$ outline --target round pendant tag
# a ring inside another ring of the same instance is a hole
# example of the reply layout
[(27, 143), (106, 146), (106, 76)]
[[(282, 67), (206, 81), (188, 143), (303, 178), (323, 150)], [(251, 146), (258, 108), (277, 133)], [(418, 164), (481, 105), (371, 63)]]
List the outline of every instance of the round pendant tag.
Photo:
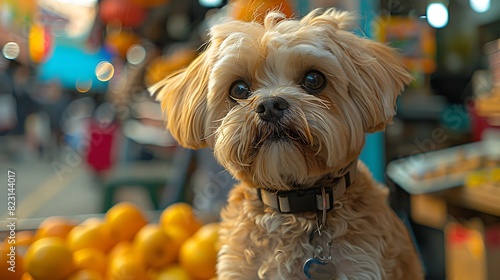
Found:
[(303, 272), (305, 276), (309, 279), (316, 280), (333, 280), (336, 275), (336, 266), (330, 261), (323, 261), (319, 259), (315, 258), (310, 258), (306, 260), (303, 266)]

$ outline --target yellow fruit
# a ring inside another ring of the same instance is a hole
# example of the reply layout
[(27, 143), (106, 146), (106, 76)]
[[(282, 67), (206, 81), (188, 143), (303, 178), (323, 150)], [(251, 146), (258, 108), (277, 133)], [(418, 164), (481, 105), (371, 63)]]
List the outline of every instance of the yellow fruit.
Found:
[(166, 234), (172, 237), (175, 241), (179, 248), (182, 244), (184, 242), (192, 236), (192, 234), (187, 230), (179, 226), (172, 226), (165, 229), (163, 229)]
[[(10, 246), (7, 241), (6, 243), (0, 245), (0, 279), (5, 280), (18, 280), (22, 279), (24, 272), (24, 266), (23, 259), (16, 250), (11, 253)], [(10, 271), (13, 269), (15, 271)]]
[(132, 244), (133, 243), (126, 241), (124, 241), (117, 244), (109, 251), (108, 256), (108, 263), (112, 263), (110, 262), (115, 258), (119, 256), (136, 255), (136, 254), (133, 249)]
[(179, 259), (180, 264), (184, 267), (191, 277), (199, 279), (208, 279), (214, 277), (216, 274), (217, 251), (213, 242), (207, 240), (191, 237), (183, 244), (180, 250)]
[(81, 249), (88, 248), (95, 248), (100, 250), (103, 252), (107, 252), (113, 245), (108, 227), (104, 223), (99, 224), (94, 224), (81, 225), (77, 226), (71, 230), (67, 237), (67, 243), (70, 250), (74, 252)]
[(48, 237), (35, 241), (30, 247), (26, 253), (25, 258), (25, 267), (27, 272), (36, 280), (62, 280), (71, 274), (74, 270), (74, 265), (72, 255), (72, 253), (66, 245), (60, 238), (54, 237)]
[(137, 232), (144, 226), (148, 223), (146, 216), (143, 213), (137, 206), (131, 203), (127, 202), (123, 202), (115, 205), (106, 212), (105, 218), (106, 222), (109, 226), (112, 239), (118, 242), (123, 241), (132, 241)]
[(179, 226), (183, 228), (187, 231), (192, 235), (203, 225), (198, 219), (194, 213), (192, 208), (189, 204), (185, 203), (175, 203), (165, 209), (162, 213), (160, 217), (160, 223), (162, 227), (165, 231), (172, 226)]
[(177, 257), (177, 249), (173, 238), (168, 235), (156, 224), (149, 224), (141, 229), (137, 234), (133, 244), (134, 249), (143, 260), (148, 267), (159, 268), (175, 261)]
[(173, 241), (172, 249), (175, 253), (176, 259), (178, 259), (179, 252), (182, 245), (185, 241), (191, 237), (191, 236), (190, 232), (186, 230), (181, 227), (175, 226), (171, 226), (173, 227), (170, 227), (166, 230), (164, 230), (165, 233), (171, 237)]
[[(25, 253), (34, 240), (34, 233), (31, 231), (21, 231), (16, 233), (15, 238), (16, 239), (10, 240), (6, 239), (6, 244), (8, 245), (9, 249), (11, 245), (15, 245), (16, 249), (16, 250), (19, 254), (20, 255), (24, 256)], [(15, 243), (9, 244), (7, 243), (15, 241)]]
[(218, 223), (212, 223), (202, 226), (193, 236), (194, 238), (206, 240), (204, 241), (211, 243), (215, 245), (217, 252), (219, 248), (219, 228), (220, 228)]
[(22, 280), (34, 280), (29, 273), (25, 272), (27, 273), (24, 273), (21, 279)]
[(34, 233), (31, 231), (21, 231), (16, 233), (16, 246), (27, 246), (31, 245), (34, 240)]
[(104, 280), (104, 277), (99, 272), (89, 269), (82, 269), (84, 270), (80, 270), (70, 275), (66, 280)]
[(178, 265), (172, 265), (161, 270), (155, 278), (152, 279), (157, 280), (190, 280), (192, 279), (189, 274), (182, 266)]
[(140, 259), (132, 255), (124, 255), (122, 256), (116, 256), (110, 263), (107, 275), (109, 276), (105, 279), (114, 280), (148, 280), (146, 268), (143, 263)]
[(73, 254), (73, 257), (75, 265), (77, 269), (83, 270), (83, 269), (96, 271), (103, 275), (105, 273), (107, 265), (107, 257), (101, 250), (94, 248), (86, 248), (75, 251)]
[(67, 219), (62, 217), (53, 216), (46, 219), (41, 223), (40, 223), (39, 227), (36, 232), (34, 237), (34, 241), (47, 237), (57, 237), (65, 240), (68, 234), (76, 225), (73, 221)]
[(148, 279), (152, 280), (157, 279), (157, 277), (159, 273), (160, 272), (156, 269), (148, 269), (147, 271), (147, 275)]

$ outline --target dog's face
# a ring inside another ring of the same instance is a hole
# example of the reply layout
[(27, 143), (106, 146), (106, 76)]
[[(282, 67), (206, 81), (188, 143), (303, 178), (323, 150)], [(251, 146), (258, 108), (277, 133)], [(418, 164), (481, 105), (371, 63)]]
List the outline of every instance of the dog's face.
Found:
[(355, 20), (349, 13), (332, 10), (321, 13), (317, 10), (300, 20), (286, 20), (278, 13), (270, 13), (263, 24), (234, 21), (221, 24), (211, 28), (209, 47), (190, 66), (167, 78), (153, 88), (167, 116), (167, 127), (181, 145), (191, 148), (211, 147), (221, 164), (237, 178), (259, 186), (274, 189), (287, 189), (297, 185), (308, 184), (327, 173), (344, 167), (358, 156), (364, 143), (364, 133), (383, 129), (395, 113), (396, 98), (411, 78), (394, 52), (389, 47), (355, 35), (349, 31)]

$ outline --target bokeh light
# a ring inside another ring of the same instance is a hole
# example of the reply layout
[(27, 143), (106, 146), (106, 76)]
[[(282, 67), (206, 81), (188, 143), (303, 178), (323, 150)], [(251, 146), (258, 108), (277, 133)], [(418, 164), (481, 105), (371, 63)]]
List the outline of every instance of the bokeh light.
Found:
[(114, 67), (110, 62), (106, 61), (102, 61), (96, 66), (95, 73), (98, 80), (104, 82), (109, 81), (114, 75)]
[(470, 0), (470, 5), (472, 9), (476, 12), (481, 13), (483, 13), (489, 10), (490, 9), (491, 1), (489, 0)]
[(19, 55), (20, 53), (20, 49), (19, 45), (15, 42), (9, 42), (5, 44), (2, 50), (3, 56), (8, 59), (12, 60), (16, 59)]
[(89, 91), (92, 87), (92, 81), (90, 78), (86, 77), (81, 77), (79, 78), (78, 78), (75, 84), (76, 90), (79, 92), (84, 93)]
[(128, 50), (126, 54), (127, 61), (131, 64), (133, 65), (137, 65), (143, 62), (146, 56), (146, 52), (145, 48), (141, 45), (137, 44), (133, 44)]
[(446, 26), (448, 22), (449, 16), (447, 7), (442, 3), (437, 2), (435, 3), (430, 3), (427, 8), (427, 20), (430, 25), (435, 28), (442, 28)]

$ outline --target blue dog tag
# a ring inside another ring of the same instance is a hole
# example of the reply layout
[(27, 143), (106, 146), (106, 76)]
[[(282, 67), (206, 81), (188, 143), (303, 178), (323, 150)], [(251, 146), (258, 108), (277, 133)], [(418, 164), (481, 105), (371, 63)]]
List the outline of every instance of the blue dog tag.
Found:
[(303, 264), (303, 270), (304, 274), (308, 279), (317, 280), (333, 280), (336, 275), (336, 268), (334, 264), (330, 261), (323, 261), (316, 258), (310, 258)]

